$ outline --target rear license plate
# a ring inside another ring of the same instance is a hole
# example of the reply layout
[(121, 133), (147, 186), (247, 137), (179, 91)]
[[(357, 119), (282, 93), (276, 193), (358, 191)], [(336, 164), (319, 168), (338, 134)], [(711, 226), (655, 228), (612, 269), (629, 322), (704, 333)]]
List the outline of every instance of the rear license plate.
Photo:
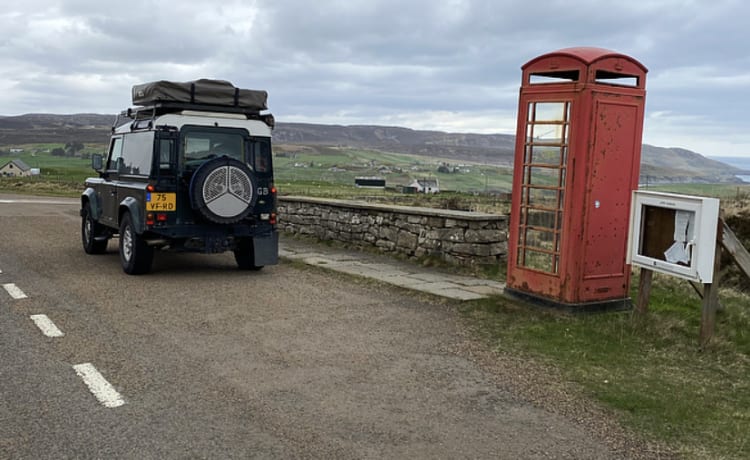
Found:
[(163, 193), (151, 192), (147, 194), (146, 210), (148, 211), (167, 212), (176, 210), (176, 193)]

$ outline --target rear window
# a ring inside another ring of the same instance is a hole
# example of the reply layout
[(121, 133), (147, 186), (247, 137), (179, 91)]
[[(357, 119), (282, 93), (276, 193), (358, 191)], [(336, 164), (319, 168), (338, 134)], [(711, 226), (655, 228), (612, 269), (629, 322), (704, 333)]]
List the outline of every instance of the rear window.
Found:
[(205, 131), (191, 130), (184, 135), (182, 152), (184, 161), (188, 163), (192, 161), (209, 159), (222, 156), (227, 156), (244, 162), (245, 140), (244, 136), (240, 133), (234, 133), (211, 131)]

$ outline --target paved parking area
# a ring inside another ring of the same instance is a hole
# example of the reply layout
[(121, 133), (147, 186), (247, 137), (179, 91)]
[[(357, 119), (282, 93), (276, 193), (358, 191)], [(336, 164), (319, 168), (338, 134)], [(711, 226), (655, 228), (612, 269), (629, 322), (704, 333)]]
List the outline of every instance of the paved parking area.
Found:
[(503, 294), (505, 284), (497, 281), (453, 274), (440, 270), (394, 259), (381, 255), (330, 247), (306, 241), (282, 237), (280, 252), (281, 257), (334, 271), (368, 278), (403, 288), (461, 301), (475, 300)]

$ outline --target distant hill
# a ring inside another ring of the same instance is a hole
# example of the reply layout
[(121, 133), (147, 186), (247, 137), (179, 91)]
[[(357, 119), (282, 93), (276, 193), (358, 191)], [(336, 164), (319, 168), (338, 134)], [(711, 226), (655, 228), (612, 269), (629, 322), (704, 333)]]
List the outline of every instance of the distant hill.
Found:
[(735, 176), (741, 171), (739, 169), (716, 160), (710, 159), (689, 150), (674, 147), (666, 148), (644, 144), (642, 148), (641, 169), (641, 179), (646, 181), (646, 175), (651, 183), (692, 182), (714, 183), (721, 182), (743, 182)]
[(87, 114), (59, 115), (53, 114), (27, 114), (25, 115), (0, 117), (0, 146), (40, 143), (65, 143), (75, 141), (86, 143), (94, 143), (107, 144), (112, 125), (115, 115)]
[(357, 125), (351, 126), (307, 124), (295, 123), (279, 123), (274, 132), (275, 142), (305, 145), (323, 145), (346, 146), (397, 153), (405, 153), (443, 158), (454, 158), (459, 161), (468, 161), (483, 162), (499, 165), (513, 165), (514, 136), (498, 134), (490, 135), (417, 130), (399, 127)]
[[(451, 133), (419, 130), (397, 127), (356, 125), (350, 126), (292, 123), (278, 123), (274, 132), (274, 141), (279, 144), (318, 146), (345, 146), (386, 152), (403, 153), (453, 159), (457, 161), (486, 163), (503, 166), (512, 166), (515, 139), (513, 135), (491, 134)], [(64, 143), (73, 141), (106, 144), (115, 115), (89, 114), (62, 115), (48, 114), (28, 114), (19, 116), (0, 117), (0, 147), (34, 143)], [(642, 148), (642, 161), (641, 174), (652, 183), (665, 182), (736, 182), (736, 168), (682, 148), (664, 148), (644, 144)]]

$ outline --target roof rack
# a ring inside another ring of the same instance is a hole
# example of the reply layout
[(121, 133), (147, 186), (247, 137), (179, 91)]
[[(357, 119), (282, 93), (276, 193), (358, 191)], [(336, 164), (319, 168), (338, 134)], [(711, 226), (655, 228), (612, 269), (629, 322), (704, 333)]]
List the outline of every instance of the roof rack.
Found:
[(168, 101), (170, 102), (160, 102), (147, 106), (140, 106), (128, 108), (120, 113), (117, 117), (112, 127), (113, 131), (118, 126), (123, 124), (119, 122), (121, 117), (128, 118), (135, 121), (153, 119), (160, 115), (182, 112), (184, 110), (190, 110), (208, 112), (228, 113), (245, 115), (245, 118), (262, 121), (272, 129), (275, 127), (275, 120), (272, 114), (261, 114), (259, 110), (235, 106), (214, 105), (194, 103), (176, 102)]

